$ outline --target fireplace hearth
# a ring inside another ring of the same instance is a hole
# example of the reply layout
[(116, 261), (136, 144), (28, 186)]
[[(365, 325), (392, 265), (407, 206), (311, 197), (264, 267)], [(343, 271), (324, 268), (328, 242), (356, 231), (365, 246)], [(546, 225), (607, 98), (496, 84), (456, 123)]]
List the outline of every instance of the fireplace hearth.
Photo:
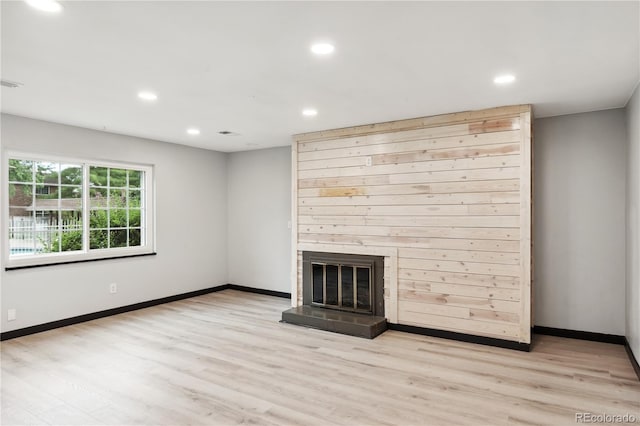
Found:
[(384, 314), (384, 284), (383, 279), (384, 257), (335, 253), (313, 252), (303, 252), (303, 306), (296, 307), (283, 312), (282, 321), (362, 337), (372, 338), (386, 330), (386, 320)]

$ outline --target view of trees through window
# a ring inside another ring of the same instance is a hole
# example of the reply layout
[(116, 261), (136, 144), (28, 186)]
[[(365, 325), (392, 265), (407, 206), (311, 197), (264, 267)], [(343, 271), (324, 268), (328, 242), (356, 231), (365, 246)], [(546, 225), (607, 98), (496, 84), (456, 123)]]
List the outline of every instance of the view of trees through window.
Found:
[(141, 201), (142, 193), (141, 182), (143, 171), (90, 166), (90, 249), (117, 247), (139, 246), (141, 239)]
[[(10, 256), (67, 252), (77, 252), (85, 250), (143, 246), (144, 242), (144, 171), (128, 168), (103, 167), (103, 166), (11, 158), (8, 163), (9, 175), (9, 240)], [(88, 220), (88, 236), (83, 235), (87, 229), (82, 220)], [(88, 182), (84, 182), (85, 170), (88, 170)], [(85, 215), (83, 205), (89, 206)]]

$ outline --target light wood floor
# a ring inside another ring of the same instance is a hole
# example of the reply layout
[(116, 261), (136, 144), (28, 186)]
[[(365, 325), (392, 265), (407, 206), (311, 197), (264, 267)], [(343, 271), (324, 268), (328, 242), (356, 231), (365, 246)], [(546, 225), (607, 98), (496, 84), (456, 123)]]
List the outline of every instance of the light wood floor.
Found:
[(372, 341), (279, 323), (280, 313), (289, 306), (288, 300), (228, 290), (4, 342), (2, 343), (1, 424), (109, 424), (118, 425), (255, 424), (420, 425), (443, 424), (495, 425), (506, 424), (574, 424), (577, 411), (598, 414), (633, 414), (640, 420), (640, 385), (622, 346), (543, 336), (537, 336), (531, 353), (521, 352), (390, 331)]

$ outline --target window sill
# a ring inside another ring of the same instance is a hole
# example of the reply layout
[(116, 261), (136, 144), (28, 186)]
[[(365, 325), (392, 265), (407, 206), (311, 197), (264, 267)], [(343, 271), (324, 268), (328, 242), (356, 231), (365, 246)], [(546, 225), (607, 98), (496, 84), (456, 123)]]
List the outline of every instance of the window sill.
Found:
[(139, 257), (154, 256), (158, 253), (155, 252), (151, 252), (147, 253), (141, 253), (124, 255), (93, 258), (73, 260), (57, 262), (47, 263), (41, 263), (17, 266), (8, 266), (3, 269), (6, 271), (10, 271), (26, 269), (45, 267), (51, 267), (61, 265), (73, 264), (90, 262), (121, 259)]

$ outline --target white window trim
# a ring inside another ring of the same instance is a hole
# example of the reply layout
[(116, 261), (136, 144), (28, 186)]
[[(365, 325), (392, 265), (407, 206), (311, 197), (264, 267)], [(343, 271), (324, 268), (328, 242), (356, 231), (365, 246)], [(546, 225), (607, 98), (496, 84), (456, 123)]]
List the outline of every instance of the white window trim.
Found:
[[(69, 263), (134, 256), (155, 254), (155, 236), (156, 232), (155, 223), (155, 169), (154, 165), (119, 161), (99, 160), (93, 159), (15, 151), (6, 151), (2, 154), (0, 169), (3, 170), (1, 180), (2, 188), (0, 192), (2, 196), (2, 228), (0, 232), (0, 237), (2, 241), (2, 252), (3, 266), (8, 269)], [(59, 162), (83, 165), (83, 195), (82, 199), (83, 217), (83, 251), (52, 253), (11, 257), (10, 252), (8, 231), (9, 215), (9, 197), (7, 188), (9, 183), (9, 158), (22, 158), (26, 160)], [(144, 171), (144, 201), (145, 245), (136, 247), (123, 247), (103, 249), (89, 249), (88, 245), (89, 237), (89, 169), (92, 166), (118, 168), (129, 168)]]

